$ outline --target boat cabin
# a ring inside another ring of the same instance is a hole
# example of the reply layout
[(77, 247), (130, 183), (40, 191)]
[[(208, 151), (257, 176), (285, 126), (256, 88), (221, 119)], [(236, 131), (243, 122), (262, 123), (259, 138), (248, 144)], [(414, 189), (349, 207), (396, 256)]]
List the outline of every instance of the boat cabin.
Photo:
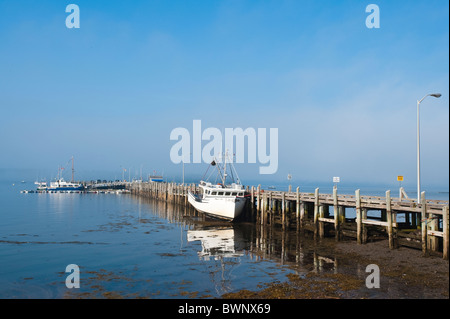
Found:
[(230, 185), (225, 187), (221, 184), (218, 184), (214, 185), (211, 183), (202, 181), (199, 186), (203, 189), (203, 193), (204, 197), (209, 196), (221, 196), (238, 197), (242, 197), (245, 195), (245, 191), (242, 185), (234, 183)]

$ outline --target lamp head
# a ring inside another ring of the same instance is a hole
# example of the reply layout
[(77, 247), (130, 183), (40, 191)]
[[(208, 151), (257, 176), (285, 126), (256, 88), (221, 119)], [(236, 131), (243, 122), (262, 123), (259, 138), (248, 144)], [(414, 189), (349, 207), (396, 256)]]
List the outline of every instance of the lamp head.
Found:
[(431, 94), (429, 95), (434, 97), (437, 98), (441, 97), (441, 94), (439, 93), (433, 93), (435, 94)]

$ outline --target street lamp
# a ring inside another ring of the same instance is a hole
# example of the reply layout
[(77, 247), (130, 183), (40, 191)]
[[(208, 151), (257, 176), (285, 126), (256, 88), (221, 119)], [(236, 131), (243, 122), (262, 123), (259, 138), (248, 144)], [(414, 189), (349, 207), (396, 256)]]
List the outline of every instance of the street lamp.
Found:
[(422, 98), (423, 99), (417, 101), (417, 193), (418, 203), (420, 203), (421, 194), (420, 181), (420, 133), (419, 122), (420, 124), (419, 115), (419, 108), (420, 104), (426, 97), (431, 96), (437, 98), (441, 97), (441, 93), (434, 93), (432, 94), (428, 94)]

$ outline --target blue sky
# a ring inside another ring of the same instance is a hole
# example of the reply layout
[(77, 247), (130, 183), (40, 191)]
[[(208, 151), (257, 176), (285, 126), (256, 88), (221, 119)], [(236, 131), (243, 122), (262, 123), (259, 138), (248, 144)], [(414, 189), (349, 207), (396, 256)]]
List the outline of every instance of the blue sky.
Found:
[[(200, 119), (204, 128), (279, 128), (279, 166), (276, 174), (268, 176), (258, 175), (259, 164), (237, 165), (242, 180), (285, 180), (289, 172), (299, 184), (331, 181), (333, 175), (351, 183), (374, 183), (397, 186), (396, 175), (405, 175), (405, 184), (414, 187), (416, 178), (416, 101), (428, 93), (441, 92), (441, 99), (427, 98), (421, 106), (422, 185), (448, 189), (449, 177), (449, 1), (305, 1), (301, 0), (203, 1), (45, 1), (0, 1), (0, 169), (29, 169), (55, 176), (58, 165), (65, 165), (73, 154), (79, 178), (121, 177), (121, 168), (126, 167), (135, 174), (142, 167), (144, 172), (162, 171), (170, 178), (181, 178), (181, 166), (170, 162), (170, 131), (179, 126), (192, 131), (192, 120)], [(80, 29), (67, 29), (65, 8), (71, 2), (80, 7)], [(365, 8), (372, 2), (380, 7), (380, 29), (367, 29)], [(202, 175), (207, 165), (191, 164), (186, 167), (187, 174), (193, 179)]]

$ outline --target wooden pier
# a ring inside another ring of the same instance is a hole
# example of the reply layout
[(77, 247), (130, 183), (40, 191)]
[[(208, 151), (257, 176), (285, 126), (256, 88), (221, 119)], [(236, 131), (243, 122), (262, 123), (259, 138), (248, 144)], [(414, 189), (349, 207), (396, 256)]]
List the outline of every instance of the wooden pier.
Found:
[[(389, 248), (395, 249), (401, 246), (421, 249), (424, 256), (431, 252), (442, 253), (443, 258), (448, 260), (449, 252), (449, 201), (429, 200), (425, 199), (425, 192), (421, 193), (421, 204), (417, 200), (392, 197), (390, 191), (386, 191), (386, 197), (360, 195), (360, 190), (356, 190), (354, 195), (340, 195), (335, 186), (332, 194), (320, 194), (318, 187), (314, 193), (301, 192), (298, 186), (294, 192), (264, 190), (259, 187), (247, 186), (247, 193), (249, 197), (248, 206), (243, 215), (244, 220), (248, 220), (264, 225), (280, 226), (284, 229), (291, 229), (300, 232), (309, 231), (314, 233), (314, 237), (318, 239), (328, 236), (334, 236), (337, 241), (345, 237), (355, 238), (358, 244), (363, 244), (371, 240), (386, 238), (389, 243)], [(173, 183), (140, 182), (127, 184), (132, 193), (160, 200), (173, 202), (182, 205), (188, 205), (187, 196), (188, 190), (195, 192), (199, 190), (196, 185), (184, 185)], [(348, 218), (349, 209), (356, 217)], [(403, 217), (402, 221), (398, 221), (399, 217)]]

